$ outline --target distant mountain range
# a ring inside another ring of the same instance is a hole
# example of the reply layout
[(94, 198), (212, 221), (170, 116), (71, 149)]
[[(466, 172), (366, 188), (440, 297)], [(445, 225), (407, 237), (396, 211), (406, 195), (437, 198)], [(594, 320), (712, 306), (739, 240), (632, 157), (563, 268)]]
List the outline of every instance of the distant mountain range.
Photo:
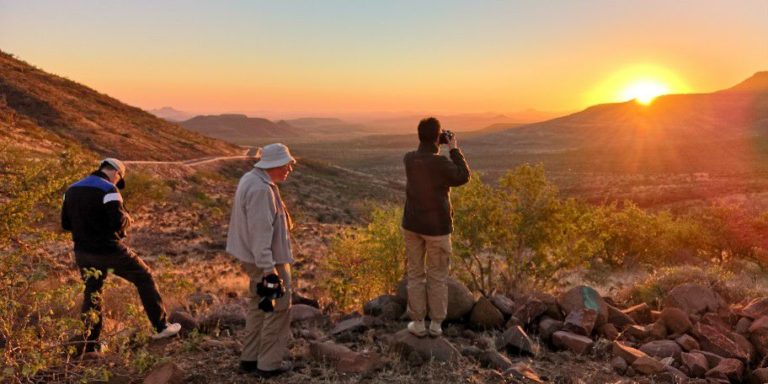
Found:
[(151, 160), (176, 160), (200, 157), (215, 154), (240, 153), (239, 149), (233, 145), (189, 131), (78, 83), (43, 71), (0, 51), (0, 138), (13, 147), (21, 148), (32, 153), (58, 153), (67, 146), (77, 146), (93, 152), (100, 156), (113, 156), (128, 160), (134, 159)]
[(195, 115), (191, 113), (178, 110), (167, 106), (157, 109), (148, 110), (148, 112), (160, 118), (173, 122), (178, 122), (187, 120), (195, 116)]

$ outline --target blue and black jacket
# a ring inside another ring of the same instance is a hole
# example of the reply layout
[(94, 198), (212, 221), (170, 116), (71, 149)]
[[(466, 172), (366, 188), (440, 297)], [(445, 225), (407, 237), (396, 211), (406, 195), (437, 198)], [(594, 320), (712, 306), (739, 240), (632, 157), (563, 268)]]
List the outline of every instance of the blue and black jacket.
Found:
[(123, 205), (123, 199), (117, 188), (108, 179), (107, 175), (100, 171), (96, 171), (85, 178), (71, 185), (66, 191), (62, 208), (61, 222), (64, 230), (72, 232), (75, 250), (100, 253), (115, 251), (122, 247), (122, 240), (126, 235), (126, 231), (130, 222), (129, 216)]

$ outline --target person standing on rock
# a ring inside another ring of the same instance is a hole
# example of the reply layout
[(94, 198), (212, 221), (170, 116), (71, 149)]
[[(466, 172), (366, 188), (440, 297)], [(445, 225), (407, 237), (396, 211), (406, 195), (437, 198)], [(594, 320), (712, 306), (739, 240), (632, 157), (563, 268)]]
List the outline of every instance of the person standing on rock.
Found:
[(240, 362), (241, 370), (264, 378), (273, 376), (292, 370), (292, 364), (285, 359), (289, 353), (287, 346), (290, 338), (291, 276), (292, 251), (289, 234), (292, 225), (290, 216), (282, 200), (277, 184), (284, 182), (292, 171), (295, 161), (286, 145), (276, 143), (263, 147), (261, 159), (240, 180), (235, 194), (228, 232), (226, 250), (240, 261), (243, 268), (250, 278), (250, 300), (248, 305), (245, 340)]
[[(413, 334), (420, 337), (430, 335), (436, 337), (442, 334), (441, 324), (447, 313), (448, 291), (447, 282), (451, 255), (452, 211), (449, 194), (450, 188), (466, 184), (470, 178), (470, 170), (452, 132), (442, 130), (439, 122), (434, 116), (420, 121), (418, 128), (419, 146), (417, 150), (407, 153), (404, 158), (407, 181), (406, 186), (406, 200), (402, 222), (402, 231), (406, 247), (407, 265), (408, 310), (411, 320), (407, 328)], [(450, 160), (444, 156), (439, 155), (439, 144), (448, 144)], [(424, 320), (428, 314), (431, 320), (428, 330)]]
[(123, 199), (118, 189), (124, 188), (126, 167), (119, 159), (108, 158), (101, 161), (99, 168), (87, 177), (71, 185), (65, 193), (61, 215), (61, 222), (63, 229), (72, 233), (74, 244), (75, 260), (85, 284), (82, 312), (87, 331), (85, 337), (84, 348), (78, 348), (78, 352), (89, 352), (100, 351), (104, 345), (98, 341), (103, 323), (101, 294), (105, 279), (110, 271), (132, 283), (137, 289), (145, 311), (156, 333), (151, 336), (154, 340), (174, 336), (180, 331), (181, 325), (177, 323), (167, 324), (167, 315), (157, 286), (153, 279), (150, 269), (138, 255), (124, 243), (126, 232), (132, 220), (123, 205)]

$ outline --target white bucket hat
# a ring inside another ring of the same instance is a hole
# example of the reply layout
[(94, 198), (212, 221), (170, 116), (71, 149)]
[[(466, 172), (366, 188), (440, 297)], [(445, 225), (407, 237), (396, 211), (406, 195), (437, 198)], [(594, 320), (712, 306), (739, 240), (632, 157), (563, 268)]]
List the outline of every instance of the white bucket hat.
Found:
[(275, 143), (264, 146), (261, 152), (261, 159), (253, 166), (262, 169), (267, 169), (280, 167), (290, 163), (295, 163), (296, 161), (291, 155), (288, 147), (280, 143)]

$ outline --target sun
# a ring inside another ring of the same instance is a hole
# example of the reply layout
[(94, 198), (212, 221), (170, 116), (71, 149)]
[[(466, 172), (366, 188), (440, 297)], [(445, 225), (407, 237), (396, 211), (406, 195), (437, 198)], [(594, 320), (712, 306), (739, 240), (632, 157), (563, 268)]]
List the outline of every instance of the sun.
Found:
[(629, 100), (633, 99), (642, 104), (648, 105), (657, 97), (661, 95), (668, 94), (670, 91), (669, 86), (660, 81), (651, 79), (646, 79), (633, 82), (624, 89), (621, 94), (621, 98), (624, 100)]

